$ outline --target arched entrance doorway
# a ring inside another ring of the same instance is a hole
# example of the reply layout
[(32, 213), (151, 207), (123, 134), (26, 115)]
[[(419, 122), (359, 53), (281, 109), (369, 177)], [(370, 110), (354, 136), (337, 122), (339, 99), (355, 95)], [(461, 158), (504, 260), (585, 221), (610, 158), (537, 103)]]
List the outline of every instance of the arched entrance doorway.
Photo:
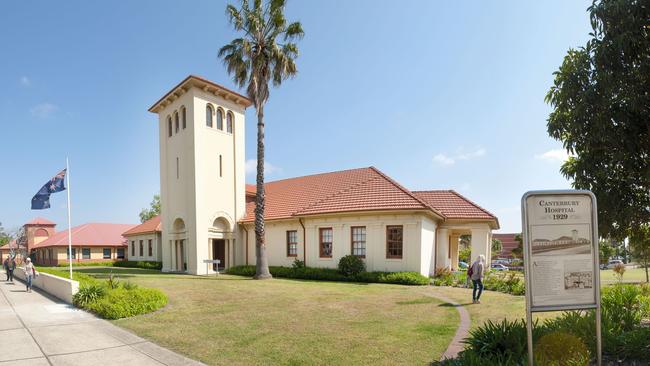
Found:
[(234, 239), (232, 226), (230, 222), (226, 217), (220, 216), (213, 220), (212, 225), (209, 229), (209, 247), (210, 259), (214, 261), (218, 261), (218, 263), (214, 262), (212, 264), (212, 271), (225, 270), (231, 266), (233, 262)]

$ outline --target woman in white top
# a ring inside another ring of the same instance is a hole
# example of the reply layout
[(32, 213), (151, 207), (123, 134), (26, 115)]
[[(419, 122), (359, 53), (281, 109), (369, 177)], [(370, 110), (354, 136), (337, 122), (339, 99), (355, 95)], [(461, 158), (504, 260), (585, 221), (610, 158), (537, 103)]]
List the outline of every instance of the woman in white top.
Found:
[(32, 281), (35, 274), (36, 273), (34, 265), (32, 263), (30, 258), (29, 257), (26, 259), (26, 263), (24, 267), (26, 279), (26, 285), (27, 287), (26, 292), (31, 292), (32, 290)]
[(471, 268), (472, 272), (470, 277), (472, 281), (473, 285), (473, 293), (472, 291), (473, 299), (473, 303), (480, 303), (480, 297), (482, 293), (484, 287), (482, 281), (484, 277), (485, 263), (485, 255), (479, 255), (474, 263), (473, 261)]

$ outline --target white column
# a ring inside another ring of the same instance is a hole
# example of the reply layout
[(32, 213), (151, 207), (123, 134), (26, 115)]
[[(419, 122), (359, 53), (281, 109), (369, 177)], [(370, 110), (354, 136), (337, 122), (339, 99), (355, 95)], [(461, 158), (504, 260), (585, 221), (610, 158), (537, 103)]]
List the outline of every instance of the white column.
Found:
[(486, 259), (486, 263), (489, 267), (490, 261), (489, 263), (491, 243), (489, 242), (490, 230), (486, 228), (487, 229), (471, 229), (471, 257), (470, 262), (474, 262), (479, 255), (484, 255)]
[(449, 233), (448, 229), (439, 229), (436, 240), (436, 269), (449, 267), (449, 261), (448, 257), (449, 253)]
[(458, 270), (458, 266), (459, 258), (458, 260), (459, 248), (459, 235), (452, 235), (451, 238), (450, 242), (451, 258), (451, 263), (450, 263), (452, 270)]

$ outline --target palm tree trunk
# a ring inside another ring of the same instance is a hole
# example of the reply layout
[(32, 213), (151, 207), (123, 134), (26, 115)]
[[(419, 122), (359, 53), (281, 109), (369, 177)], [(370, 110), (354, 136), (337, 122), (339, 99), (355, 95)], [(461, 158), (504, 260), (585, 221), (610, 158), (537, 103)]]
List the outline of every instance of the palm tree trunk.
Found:
[(255, 224), (256, 244), (256, 270), (255, 279), (268, 279), (273, 278), (269, 270), (265, 240), (265, 224), (264, 220), (265, 202), (264, 177), (264, 157), (265, 153), (264, 140), (264, 106), (262, 104), (256, 108), (258, 120), (257, 129), (257, 166), (256, 189)]

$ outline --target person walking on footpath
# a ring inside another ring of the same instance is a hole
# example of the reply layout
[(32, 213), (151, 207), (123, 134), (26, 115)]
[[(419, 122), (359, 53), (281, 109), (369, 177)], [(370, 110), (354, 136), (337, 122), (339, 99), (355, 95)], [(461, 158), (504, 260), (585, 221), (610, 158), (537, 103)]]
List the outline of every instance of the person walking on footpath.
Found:
[(9, 257), (6, 269), (7, 273), (7, 281), (9, 281), (13, 283), (14, 275), (14, 271), (16, 267), (16, 263), (13, 257)]
[(484, 288), (483, 281), (485, 269), (485, 255), (479, 255), (474, 263), (473, 262), (468, 271), (468, 277), (471, 278), (473, 285), (473, 290), (472, 295), (473, 299), (473, 303), (480, 304), (480, 298)]
[(29, 257), (26, 259), (26, 263), (24, 268), (25, 272), (26, 280), (26, 288), (27, 286), (26, 292), (31, 292), (32, 290), (32, 285), (33, 277), (34, 279), (36, 273), (34, 265), (32, 263), (30, 258)]

